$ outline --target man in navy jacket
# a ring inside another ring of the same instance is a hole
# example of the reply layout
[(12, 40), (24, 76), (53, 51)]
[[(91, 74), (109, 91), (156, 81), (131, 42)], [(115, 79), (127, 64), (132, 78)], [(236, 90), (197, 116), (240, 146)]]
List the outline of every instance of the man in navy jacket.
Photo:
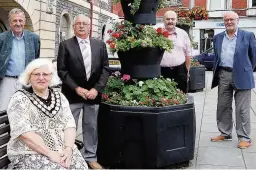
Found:
[(242, 149), (247, 148), (251, 145), (250, 132), (251, 128), (250, 119), (251, 97), (251, 89), (255, 87), (253, 72), (256, 65), (256, 42), (254, 33), (245, 31), (238, 28), (239, 16), (234, 12), (230, 11), (224, 14), (224, 23), (227, 30), (216, 35), (213, 40), (214, 44), (215, 57), (213, 81), (212, 82), (212, 88), (218, 86), (218, 94), (217, 117), (217, 125), (221, 135), (211, 138), (211, 141), (215, 142), (217, 141), (232, 140), (232, 132), (233, 124), (232, 117), (232, 107), (233, 93), (234, 93), (236, 113), (236, 130), (239, 141), (238, 147)]

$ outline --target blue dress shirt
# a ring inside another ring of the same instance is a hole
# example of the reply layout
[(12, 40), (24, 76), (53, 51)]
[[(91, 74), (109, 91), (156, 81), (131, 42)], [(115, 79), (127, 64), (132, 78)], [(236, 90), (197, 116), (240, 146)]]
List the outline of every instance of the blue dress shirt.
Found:
[(8, 67), (6, 73), (6, 75), (11, 76), (18, 76), (24, 71), (25, 67), (25, 49), (24, 34), (19, 38), (20, 37), (16, 37), (13, 33), (12, 48), (11, 55), (9, 60)]

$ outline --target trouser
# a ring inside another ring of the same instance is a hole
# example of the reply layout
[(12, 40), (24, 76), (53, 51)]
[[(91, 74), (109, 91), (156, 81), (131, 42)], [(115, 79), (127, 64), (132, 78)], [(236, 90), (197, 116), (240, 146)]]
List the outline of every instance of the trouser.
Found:
[(92, 162), (97, 161), (97, 157), (96, 154), (98, 141), (97, 126), (97, 120), (99, 105), (95, 105), (83, 103), (78, 103), (74, 104), (70, 104), (70, 108), (74, 117), (76, 124), (77, 128), (78, 126), (78, 122), (81, 110), (83, 110), (82, 121), (82, 130), (84, 147), (82, 151), (82, 154), (87, 162)]
[(21, 89), (22, 85), (19, 82), (17, 78), (6, 77), (2, 77), (4, 78), (0, 81), (0, 111), (7, 110), (8, 105), (10, 100), (13, 95), (17, 90)]
[(250, 139), (250, 133), (251, 127), (250, 118), (251, 96), (251, 90), (240, 90), (235, 88), (232, 77), (232, 72), (224, 70), (225, 69), (220, 69), (219, 74), (218, 98), (217, 111), (217, 124), (218, 128), (221, 133), (222, 136), (227, 136), (232, 134), (233, 122), (232, 114), (233, 110), (232, 107), (233, 93), (234, 91), (235, 105), (236, 130), (238, 138), (238, 139), (244, 141), (249, 141)]
[(185, 61), (183, 64), (173, 67), (161, 67), (161, 75), (165, 78), (167, 78), (174, 79), (174, 80), (177, 84), (178, 89), (179, 89), (185, 93), (187, 93), (187, 71), (188, 73), (186, 66)]

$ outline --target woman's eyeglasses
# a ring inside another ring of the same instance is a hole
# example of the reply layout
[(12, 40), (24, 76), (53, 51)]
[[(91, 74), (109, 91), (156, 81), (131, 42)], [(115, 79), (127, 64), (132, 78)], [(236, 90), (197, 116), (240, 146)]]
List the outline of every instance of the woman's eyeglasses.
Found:
[(32, 75), (37, 78), (38, 78), (42, 76), (43, 78), (47, 78), (51, 75), (53, 74), (51, 73), (34, 73), (30, 74)]

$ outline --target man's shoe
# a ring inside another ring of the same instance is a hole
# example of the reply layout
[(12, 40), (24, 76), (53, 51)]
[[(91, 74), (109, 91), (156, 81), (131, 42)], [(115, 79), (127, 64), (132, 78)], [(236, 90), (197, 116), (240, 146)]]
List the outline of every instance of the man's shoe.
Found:
[(92, 169), (103, 169), (101, 165), (97, 162), (96, 161), (94, 162), (87, 162), (89, 167)]
[(240, 141), (238, 145), (238, 148), (243, 149), (249, 148), (251, 145), (252, 144), (251, 141)]
[(222, 135), (211, 138), (212, 143), (213, 142), (224, 141), (231, 141), (232, 140), (232, 136), (220, 136)]

